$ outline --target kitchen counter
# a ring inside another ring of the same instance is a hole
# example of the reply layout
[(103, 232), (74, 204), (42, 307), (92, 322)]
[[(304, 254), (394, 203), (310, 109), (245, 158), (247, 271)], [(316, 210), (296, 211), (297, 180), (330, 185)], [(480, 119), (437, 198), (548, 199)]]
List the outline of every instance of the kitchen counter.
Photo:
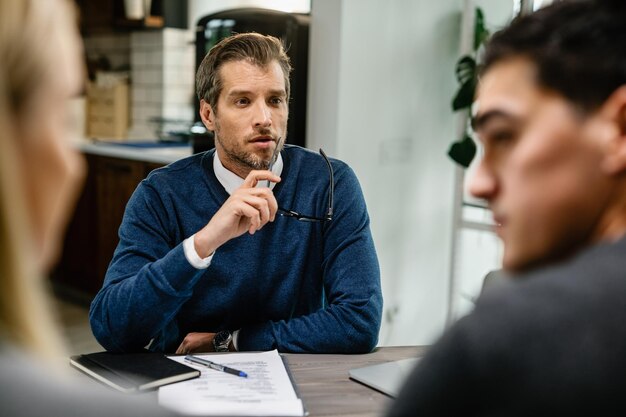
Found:
[(145, 143), (140, 145), (136, 142), (130, 143), (101, 142), (97, 141), (82, 141), (77, 145), (78, 149), (84, 153), (124, 159), (141, 161), (162, 164), (169, 164), (178, 160), (192, 155), (192, 148), (190, 144), (176, 145), (161, 143)]
[(118, 231), (128, 202), (140, 182), (154, 170), (192, 154), (192, 146), (185, 144), (176, 144), (152, 142), (120, 142), (83, 140), (75, 144), (75, 148), (84, 155), (88, 168), (83, 189), (67, 231), (61, 258), (51, 278), (55, 283), (93, 297), (102, 287), (105, 274), (119, 240)]

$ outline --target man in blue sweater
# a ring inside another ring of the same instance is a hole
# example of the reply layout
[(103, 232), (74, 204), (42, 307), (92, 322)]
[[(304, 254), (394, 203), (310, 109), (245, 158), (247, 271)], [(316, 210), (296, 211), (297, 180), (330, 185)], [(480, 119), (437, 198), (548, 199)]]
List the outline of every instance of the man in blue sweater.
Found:
[(255, 34), (240, 34), (222, 40), (206, 56), (197, 72), (197, 90), (203, 123), (215, 133), (216, 149), (187, 158), (153, 172), (140, 184), (129, 202), (119, 231), (120, 240), (101, 289), (91, 305), (90, 320), (95, 337), (107, 350), (131, 352), (147, 346), (154, 351), (179, 352), (277, 349), (284, 352), (353, 353), (369, 352), (376, 345), (381, 319), (382, 302), (379, 267), (370, 230), (365, 202), (356, 176), (345, 163), (296, 146), (282, 145), (287, 131), (290, 62), (277, 38)]

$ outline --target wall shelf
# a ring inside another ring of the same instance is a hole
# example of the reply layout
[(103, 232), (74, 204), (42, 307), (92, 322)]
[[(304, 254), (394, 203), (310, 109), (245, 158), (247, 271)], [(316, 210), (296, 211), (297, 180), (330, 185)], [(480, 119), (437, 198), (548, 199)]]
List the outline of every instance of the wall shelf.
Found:
[(148, 16), (142, 19), (134, 19), (120, 18), (115, 20), (115, 26), (120, 28), (135, 29), (160, 29), (164, 27), (164, 20), (162, 16)]

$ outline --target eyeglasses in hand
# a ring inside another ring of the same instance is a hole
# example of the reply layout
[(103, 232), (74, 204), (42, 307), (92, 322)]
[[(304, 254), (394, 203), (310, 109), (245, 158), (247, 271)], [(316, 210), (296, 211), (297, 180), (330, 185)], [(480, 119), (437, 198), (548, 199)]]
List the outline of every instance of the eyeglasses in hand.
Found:
[(325, 222), (332, 221), (333, 215), (334, 180), (332, 165), (324, 152), (320, 147), (319, 152), (325, 161), (329, 171), (329, 177), (330, 181), (329, 186), (329, 193), (328, 206), (326, 214), (324, 217), (320, 217), (305, 215), (299, 213), (293, 210), (290, 210), (279, 207), (278, 211), (281, 216), (294, 218), (299, 221), (308, 222)]

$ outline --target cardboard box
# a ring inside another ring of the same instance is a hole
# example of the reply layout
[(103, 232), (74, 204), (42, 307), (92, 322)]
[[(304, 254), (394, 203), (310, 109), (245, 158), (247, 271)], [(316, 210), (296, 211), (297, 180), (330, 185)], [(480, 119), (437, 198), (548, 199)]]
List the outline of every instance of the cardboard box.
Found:
[(86, 121), (87, 127), (87, 137), (101, 138), (122, 140), (126, 138), (129, 124), (129, 88), (127, 83), (121, 83), (109, 86), (100, 86), (93, 83), (89, 82), (86, 89), (87, 103)]

